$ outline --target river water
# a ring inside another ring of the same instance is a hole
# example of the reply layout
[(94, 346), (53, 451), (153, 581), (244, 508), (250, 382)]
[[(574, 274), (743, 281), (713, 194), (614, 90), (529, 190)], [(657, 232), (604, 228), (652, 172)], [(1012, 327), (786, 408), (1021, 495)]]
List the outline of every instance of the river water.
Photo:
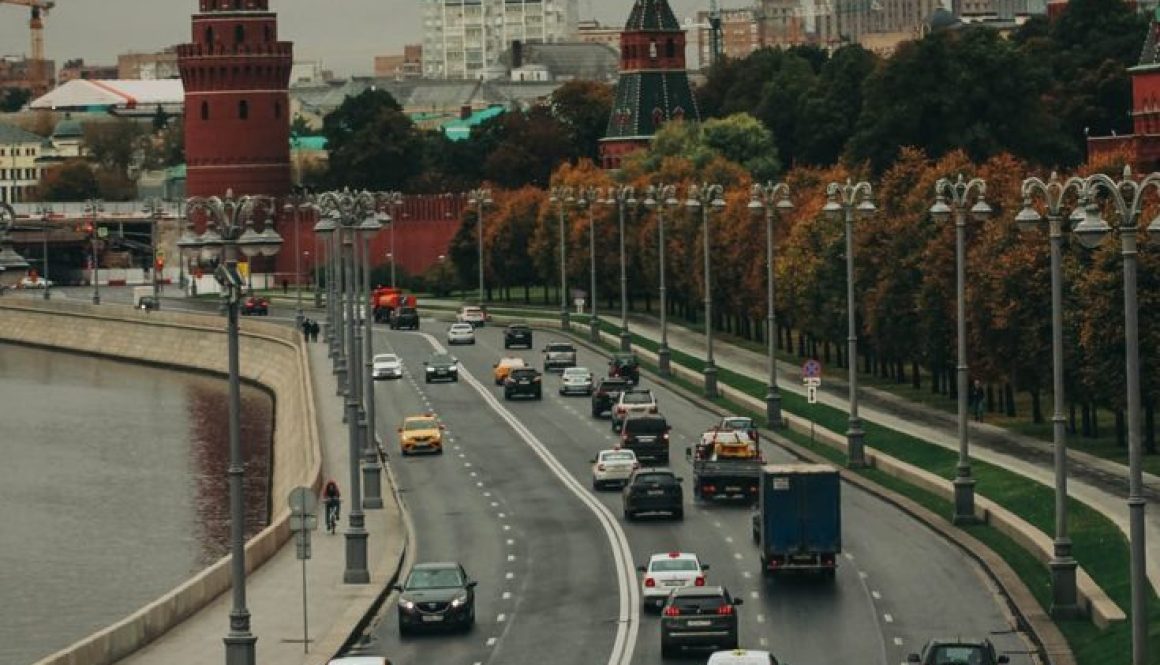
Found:
[[(0, 664), (19, 665), (33, 662), (127, 616), (227, 553), (229, 532), (227, 471), (228, 463), (227, 385), (224, 379), (0, 343), (0, 501), (5, 506), (0, 524)], [(242, 386), (242, 438), (246, 467), (247, 535), (267, 524), (273, 404), (268, 394), (254, 387)]]

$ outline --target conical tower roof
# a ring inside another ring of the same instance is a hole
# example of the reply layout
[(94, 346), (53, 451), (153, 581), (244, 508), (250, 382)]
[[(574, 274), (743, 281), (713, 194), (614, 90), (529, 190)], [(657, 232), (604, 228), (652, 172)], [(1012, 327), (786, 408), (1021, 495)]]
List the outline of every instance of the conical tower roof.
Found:
[(666, 0), (636, 0), (625, 27), (625, 31), (673, 32), (682, 30), (680, 25)]

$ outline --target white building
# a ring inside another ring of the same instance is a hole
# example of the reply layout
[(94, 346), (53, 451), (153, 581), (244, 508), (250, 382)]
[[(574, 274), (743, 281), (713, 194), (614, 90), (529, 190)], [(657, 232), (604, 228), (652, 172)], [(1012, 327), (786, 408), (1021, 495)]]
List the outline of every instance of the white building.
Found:
[(422, 51), (423, 77), (435, 79), (478, 79), (488, 66), (497, 64), (499, 57), (515, 43), (526, 44), (561, 42), (575, 40), (578, 24), (578, 0), (424, 0), (424, 38)]
[(52, 152), (51, 147), (43, 137), (6, 124), (0, 124), (0, 203), (17, 203), (30, 200), (36, 200), (36, 189), (43, 173), (45, 152)]

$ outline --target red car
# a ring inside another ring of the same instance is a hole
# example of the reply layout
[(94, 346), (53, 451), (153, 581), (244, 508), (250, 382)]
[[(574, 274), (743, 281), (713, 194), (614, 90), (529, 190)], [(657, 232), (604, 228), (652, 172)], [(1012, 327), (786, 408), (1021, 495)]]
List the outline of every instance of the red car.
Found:
[(269, 302), (267, 298), (251, 296), (246, 299), (241, 310), (241, 314), (246, 315), (259, 315), (264, 316), (268, 315)]

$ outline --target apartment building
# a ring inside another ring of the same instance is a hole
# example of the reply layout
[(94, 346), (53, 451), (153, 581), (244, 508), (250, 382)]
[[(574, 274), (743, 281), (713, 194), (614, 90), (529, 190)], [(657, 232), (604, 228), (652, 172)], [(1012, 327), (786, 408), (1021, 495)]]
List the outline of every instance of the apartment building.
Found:
[(42, 174), (43, 162), (38, 163), (44, 150), (45, 138), (10, 125), (0, 124), (0, 202), (9, 203), (18, 203), (35, 199), (35, 192)]

